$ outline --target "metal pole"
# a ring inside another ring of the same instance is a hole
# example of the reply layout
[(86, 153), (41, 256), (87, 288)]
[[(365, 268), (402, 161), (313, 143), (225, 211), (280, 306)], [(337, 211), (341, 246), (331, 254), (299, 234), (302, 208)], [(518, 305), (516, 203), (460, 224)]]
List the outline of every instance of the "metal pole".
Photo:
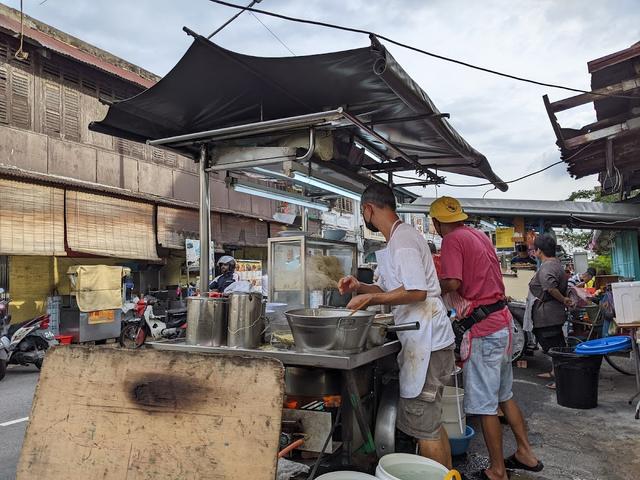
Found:
[(232, 22), (245, 11), (246, 8), (250, 8), (254, 6), (256, 3), (260, 3), (261, 0), (254, 0), (244, 9), (241, 10), (222, 25), (207, 37), (208, 41), (209, 40), (223, 29)]
[(201, 296), (208, 292), (209, 288), (210, 256), (210, 243), (211, 239), (210, 218), (210, 189), (209, 174), (207, 170), (208, 150), (207, 145), (201, 145), (200, 150), (199, 173), (199, 193), (200, 197), (199, 206), (199, 225), (200, 247), (200, 277), (199, 284)]
[(308, 232), (308, 215), (309, 209), (306, 207), (304, 207), (302, 213), (302, 231), (304, 232)]

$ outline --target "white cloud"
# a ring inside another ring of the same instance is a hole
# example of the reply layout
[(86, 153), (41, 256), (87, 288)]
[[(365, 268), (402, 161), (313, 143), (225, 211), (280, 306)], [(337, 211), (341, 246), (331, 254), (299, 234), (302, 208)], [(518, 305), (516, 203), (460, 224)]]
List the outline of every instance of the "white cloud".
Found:
[[(585, 62), (630, 46), (640, 38), (640, 4), (635, 0), (617, 0), (585, 4), (579, 0), (527, 0), (445, 1), (397, 0), (393, 1), (347, 0), (264, 0), (258, 7), (268, 10), (371, 30), (430, 51), (514, 74), (589, 90), (590, 77)], [(559, 160), (559, 153), (541, 98), (546, 93), (552, 100), (571, 96), (570, 92), (524, 84), (472, 70), (390, 46), (391, 53), (430, 96), (441, 111), (451, 113), (451, 123), (474, 147), (488, 158), (494, 170), (505, 180), (515, 178)], [(236, 12), (205, 0), (175, 0), (99, 0), (72, 3), (50, 0), (41, 5), (35, 0), (26, 3), (26, 13), (158, 74), (165, 74), (179, 59), (192, 41), (180, 28), (185, 25), (206, 36)], [(301, 55), (368, 46), (366, 36), (291, 23), (268, 17), (260, 17), (297, 55)], [(561, 164), (535, 177), (513, 184), (506, 194), (492, 190), (486, 197), (565, 199), (571, 191), (596, 185), (594, 177), (577, 181), (568, 175), (565, 164)], [(282, 56), (290, 54), (250, 15), (245, 13), (214, 39), (225, 48), (255, 55)], [(593, 110), (589, 106), (561, 116), (562, 124), (569, 127), (579, 126), (593, 120)], [(438, 194), (453, 194), (461, 197), (482, 196), (488, 188), (465, 189), (441, 187)], [(477, 179), (446, 175), (450, 183), (480, 183)], [(416, 190), (433, 196), (434, 187)], [(20, 2), (13, 0), (7, 4), (17, 9)]]

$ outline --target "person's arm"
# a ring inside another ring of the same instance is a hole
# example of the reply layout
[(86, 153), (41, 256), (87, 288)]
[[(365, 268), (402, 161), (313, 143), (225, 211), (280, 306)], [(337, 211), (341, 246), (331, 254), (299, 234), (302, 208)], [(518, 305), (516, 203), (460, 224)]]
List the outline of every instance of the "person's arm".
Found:
[(355, 277), (350, 275), (346, 277), (341, 278), (338, 283), (338, 289), (340, 294), (343, 295), (348, 293), (365, 294), (383, 293), (384, 292), (379, 285), (375, 284), (369, 284), (362, 282), (358, 281)]
[(553, 288), (547, 291), (551, 296), (559, 302), (564, 304), (567, 307), (571, 307), (575, 304), (573, 302), (569, 297), (565, 297), (557, 288)]
[(441, 274), (440, 285), (442, 294), (458, 291), (462, 284), (463, 256), (464, 254), (462, 246), (456, 239), (452, 240), (447, 236), (443, 241), (441, 251)]
[(458, 290), (462, 284), (460, 280), (451, 278), (452, 279), (441, 279), (440, 282), (441, 292), (443, 295), (447, 293), (454, 292)]
[(363, 293), (352, 298), (347, 307), (351, 309), (362, 309), (366, 308), (370, 305), (403, 305), (422, 302), (427, 298), (427, 292), (422, 290), (407, 290), (402, 286), (388, 292), (384, 292), (376, 285), (367, 285), (378, 288), (380, 292)]
[(561, 293), (559, 289), (559, 279), (555, 275), (553, 271), (546, 268), (539, 270), (540, 285), (541, 284), (543, 291), (547, 292), (551, 296), (556, 300), (566, 306), (569, 307), (573, 306), (573, 301)]

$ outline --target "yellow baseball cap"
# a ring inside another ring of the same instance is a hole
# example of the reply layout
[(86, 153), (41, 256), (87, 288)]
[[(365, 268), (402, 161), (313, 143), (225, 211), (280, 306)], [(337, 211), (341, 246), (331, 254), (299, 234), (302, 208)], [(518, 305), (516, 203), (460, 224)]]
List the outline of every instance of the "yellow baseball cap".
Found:
[(437, 199), (431, 204), (429, 215), (442, 223), (453, 223), (466, 220), (469, 217), (464, 212), (460, 203), (457, 199), (450, 197), (444, 196)]

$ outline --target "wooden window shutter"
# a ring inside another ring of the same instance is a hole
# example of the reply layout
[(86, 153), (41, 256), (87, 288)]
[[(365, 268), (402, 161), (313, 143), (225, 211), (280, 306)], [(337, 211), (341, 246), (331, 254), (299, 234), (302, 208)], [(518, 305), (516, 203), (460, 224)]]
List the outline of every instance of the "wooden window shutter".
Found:
[(17, 127), (27, 129), (31, 129), (31, 76), (27, 73), (13, 67), (11, 74), (11, 124)]
[(64, 94), (63, 99), (63, 135), (65, 139), (69, 140), (80, 141), (80, 103), (79, 92), (65, 85), (63, 89)]
[(2, 63), (4, 64), (0, 64), (0, 123), (7, 124), (9, 120), (8, 115), (9, 96), (7, 91), (8, 83), (8, 73), (6, 64)]
[(152, 160), (155, 163), (163, 164), (165, 160), (165, 154), (164, 150), (158, 148), (152, 147), (151, 146)]
[(61, 85), (45, 79), (44, 86), (44, 103), (45, 108), (44, 133), (51, 135), (61, 135)]

